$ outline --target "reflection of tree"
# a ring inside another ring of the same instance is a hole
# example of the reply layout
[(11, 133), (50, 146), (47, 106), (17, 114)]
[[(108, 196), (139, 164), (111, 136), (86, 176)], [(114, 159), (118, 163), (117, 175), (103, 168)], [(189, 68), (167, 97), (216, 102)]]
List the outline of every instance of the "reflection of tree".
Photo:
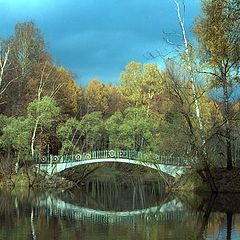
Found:
[(56, 196), (64, 201), (71, 203), (76, 204), (83, 207), (89, 207), (94, 209), (109, 210), (130, 210), (147, 208), (153, 206), (157, 205), (164, 202), (166, 197), (165, 187), (164, 182), (159, 181), (159, 182), (145, 184), (143, 179), (139, 178), (131, 178), (125, 182), (121, 182), (116, 179), (111, 181), (105, 181), (98, 179), (86, 181), (85, 186), (82, 186), (82, 191), (76, 188), (63, 193), (62, 195), (61, 193)]
[(232, 217), (233, 213), (232, 212), (228, 212), (226, 213), (227, 217), (227, 237), (226, 238), (227, 240), (231, 240), (232, 225)]
[(208, 225), (209, 218), (215, 202), (217, 195), (217, 194), (212, 193), (214, 194), (211, 194), (210, 198), (206, 205), (206, 210), (205, 210), (202, 218), (200, 221), (199, 227), (200, 226), (198, 234), (199, 239), (203, 239), (204, 232)]
[[(232, 240), (232, 228), (233, 216), (233, 212), (231, 209), (227, 210), (225, 210), (226, 212), (224, 213), (222, 208), (232, 208), (229, 206), (224, 205), (224, 200), (227, 201), (224, 198), (220, 200), (221, 206), (219, 210), (217, 205), (220, 204), (215, 200), (219, 197), (218, 194), (212, 194), (209, 199), (201, 204), (201, 210), (204, 209), (203, 214), (199, 214), (197, 224), (199, 227), (197, 231), (198, 231), (197, 239), (205, 239), (204, 236), (204, 231), (208, 234), (217, 234), (218, 231), (218, 235), (219, 237), (223, 228), (226, 228), (226, 240)], [(218, 211), (215, 214), (214, 211)]]
[(15, 211), (13, 199), (8, 195), (7, 194), (3, 195), (1, 193), (0, 208), (0, 212), (1, 224), (1, 228), (5, 228), (5, 227), (9, 228), (13, 228), (16, 222), (13, 216)]
[[(221, 238), (217, 238), (222, 234), (222, 229), (227, 229), (226, 238), (228, 240), (232, 240), (231, 231), (232, 233), (232, 221), (233, 211), (231, 211), (231, 207), (224, 204), (225, 198), (221, 197), (217, 194), (211, 194), (209, 197), (197, 195), (193, 195), (192, 198), (188, 195), (188, 196), (184, 195), (178, 196), (183, 202), (187, 203), (187, 206), (191, 208), (188, 210), (197, 215), (197, 222), (184, 223), (190, 226), (191, 226), (186, 239), (197, 240), (205, 240), (208, 236), (213, 235), (211, 236), (216, 236), (216, 240)], [(230, 208), (229, 211), (224, 208)], [(225, 216), (227, 216), (227, 223), (226, 220)]]
[[(70, 239), (75, 240), (80, 239), (85, 240), (89, 239), (94, 240), (99, 239), (99, 233), (107, 239), (113, 239), (117, 240), (124, 239), (134, 240), (147, 239), (155, 240), (162, 239), (171, 239), (202, 240), (211, 235), (215, 237), (214, 239), (223, 239), (223, 235), (222, 229), (228, 229), (224, 234), (224, 239), (233, 240), (232, 231), (233, 225), (232, 220), (235, 212), (239, 211), (233, 209), (228, 204), (226, 210), (226, 204), (222, 204), (226, 199), (215, 194), (204, 198), (194, 195), (191, 198), (188, 193), (187, 199), (183, 201), (184, 198), (180, 196), (181, 202), (187, 202), (186, 206), (190, 206), (189, 211), (190, 215), (181, 219), (181, 222), (169, 219), (165, 221), (153, 221), (149, 222), (136, 220), (134, 223), (124, 224), (119, 223), (115, 224), (106, 223), (102, 224), (93, 223), (89, 221), (72, 219), (58, 215), (52, 215), (44, 208), (38, 212), (34, 206), (33, 209), (30, 205), (35, 206), (39, 200), (49, 196), (49, 193), (41, 194), (36, 196), (31, 194), (27, 197), (16, 197), (11, 194), (0, 194), (0, 217), (1, 221), (0, 232), (0, 239), (17, 239), (21, 240), (48, 239)], [(128, 201), (122, 195), (127, 193), (124, 188), (115, 184), (97, 182), (88, 190), (95, 193), (89, 197), (83, 196), (87, 194), (76, 189), (76, 191), (54, 193), (58, 196), (72, 202), (74, 204), (84, 202), (85, 204), (100, 205), (105, 206), (110, 203), (110, 200), (117, 201)], [(153, 187), (147, 186), (143, 187), (141, 182), (135, 182), (124, 187), (129, 187), (128, 191), (136, 190), (136, 197), (135, 201), (141, 206), (141, 193), (144, 201), (152, 201), (155, 195), (156, 201), (167, 202), (162, 195), (157, 197), (157, 190)], [(133, 194), (129, 195), (132, 200)], [(198, 218), (193, 219), (198, 214)], [(219, 237), (216, 236), (219, 231)]]
[(34, 219), (33, 208), (31, 211), (31, 224), (32, 236), (33, 240), (36, 240), (37, 239), (36, 234), (36, 233), (34, 225)]

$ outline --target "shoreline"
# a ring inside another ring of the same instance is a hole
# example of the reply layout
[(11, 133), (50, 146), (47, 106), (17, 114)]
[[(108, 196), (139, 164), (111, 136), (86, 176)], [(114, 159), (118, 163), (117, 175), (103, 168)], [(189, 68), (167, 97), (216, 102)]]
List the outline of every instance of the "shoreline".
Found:
[[(240, 168), (233, 168), (232, 170), (228, 170), (225, 168), (212, 168), (211, 171), (212, 178), (217, 188), (217, 192), (220, 193), (240, 193)], [(195, 192), (193, 193), (209, 192), (211, 193), (212, 191), (209, 185), (206, 181), (206, 180), (201, 177), (200, 176), (195, 169), (189, 171), (185, 174), (176, 179), (171, 189), (174, 192)]]

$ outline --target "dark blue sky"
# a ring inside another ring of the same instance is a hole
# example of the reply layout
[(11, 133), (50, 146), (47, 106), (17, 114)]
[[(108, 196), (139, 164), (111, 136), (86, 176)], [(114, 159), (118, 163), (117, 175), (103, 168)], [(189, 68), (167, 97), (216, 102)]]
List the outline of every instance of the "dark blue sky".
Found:
[[(13, 34), (16, 22), (20, 22), (33, 20), (41, 30), (56, 63), (65, 67), (75, 74), (80, 85), (85, 85), (90, 79), (97, 78), (103, 82), (114, 83), (118, 83), (121, 71), (123, 71), (126, 64), (131, 61), (147, 62), (143, 55), (149, 51), (153, 52), (157, 49), (163, 52), (168, 50), (169, 46), (163, 41), (163, 29), (167, 32), (171, 32), (175, 31), (179, 33), (179, 27), (177, 19), (176, 7), (173, 0), (0, 0), (0, 13), (1, 17), (0, 26), (0, 37), (3, 38)], [(193, 24), (195, 17), (199, 15), (200, 11), (200, 0), (185, 0), (186, 8), (185, 24), (188, 31)]]

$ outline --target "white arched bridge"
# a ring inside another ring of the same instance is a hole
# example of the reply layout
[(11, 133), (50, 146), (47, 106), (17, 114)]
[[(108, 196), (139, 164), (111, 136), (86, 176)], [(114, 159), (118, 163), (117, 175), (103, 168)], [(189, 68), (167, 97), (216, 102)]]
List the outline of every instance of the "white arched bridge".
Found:
[(179, 157), (167, 156), (163, 156), (155, 154), (139, 152), (131, 150), (106, 150), (102, 151), (97, 151), (79, 154), (72, 155), (54, 156), (52, 155), (39, 157), (34, 160), (34, 164), (37, 169), (41, 171), (45, 172), (51, 175), (62, 172), (68, 169), (83, 165), (95, 164), (100, 163), (121, 163), (132, 164), (146, 167), (151, 168), (175, 177), (183, 174), (187, 168), (189, 168), (195, 161), (195, 159)]

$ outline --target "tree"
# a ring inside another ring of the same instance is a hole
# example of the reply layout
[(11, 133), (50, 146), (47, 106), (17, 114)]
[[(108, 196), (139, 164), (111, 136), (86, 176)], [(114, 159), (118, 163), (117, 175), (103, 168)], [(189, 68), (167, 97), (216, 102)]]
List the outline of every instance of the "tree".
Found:
[(16, 24), (15, 29), (15, 36), (12, 40), (12, 44), (14, 48), (12, 52), (13, 56), (12, 57), (14, 60), (14, 64), (18, 66), (17, 69), (17, 73), (19, 77), (18, 86), (18, 96), (21, 97), (25, 87), (28, 79), (33, 76), (35, 72), (35, 68), (39, 63), (43, 63), (47, 60), (51, 60), (49, 56), (45, 50), (45, 45), (44, 40), (39, 30), (32, 21), (26, 22)]
[(31, 153), (33, 157), (34, 155), (34, 145), (38, 128), (39, 126), (47, 128), (50, 128), (56, 116), (59, 114), (60, 110), (58, 106), (57, 105), (55, 100), (49, 97), (46, 96), (41, 99), (36, 99), (28, 105), (28, 117), (34, 122), (34, 126), (32, 130), (31, 149)]
[(121, 73), (121, 89), (123, 94), (126, 98), (130, 107), (144, 107), (148, 116), (150, 113), (151, 105), (154, 97), (156, 93), (160, 94), (163, 88), (162, 76), (156, 64), (146, 64), (142, 65), (141, 63), (135, 62), (131, 62), (125, 67), (125, 71)]
[(149, 149), (150, 144), (153, 139), (153, 126), (152, 121), (148, 118), (144, 109), (136, 108), (127, 108), (122, 115), (122, 112), (117, 112), (108, 119), (105, 124), (109, 137), (109, 142), (110, 148), (118, 148), (134, 150), (139, 151)]
[[(202, 108), (201, 116), (201, 120), (202, 126), (204, 122), (204, 129), (199, 127), (199, 120), (196, 116), (196, 111), (195, 98), (193, 97), (192, 86), (194, 84), (188, 72), (180, 66), (178, 62), (168, 62), (167, 68), (165, 76), (166, 82), (166, 90), (169, 95), (169, 100), (170, 104), (169, 109), (166, 109), (166, 113), (164, 119), (169, 123), (176, 121), (177, 125), (180, 123), (182, 124), (182, 128), (180, 132), (183, 131), (188, 144), (185, 149), (188, 148), (187, 152), (193, 156), (203, 157), (203, 142), (202, 135), (204, 135), (204, 142), (206, 137), (207, 131), (206, 127), (207, 117), (203, 119), (203, 113), (204, 97), (206, 97), (206, 101), (209, 99), (205, 96), (203, 91), (201, 98), (201, 102), (198, 98), (198, 109)], [(171, 126), (174, 128), (179, 126)], [(208, 111), (204, 108), (207, 114)], [(178, 137), (181, 138), (181, 136)]]
[(105, 128), (108, 135), (109, 141), (109, 148), (112, 149), (119, 149), (123, 148), (124, 143), (122, 142), (121, 135), (121, 129), (120, 127), (123, 123), (124, 119), (123, 114), (119, 111), (116, 112), (110, 117), (105, 121)]
[(69, 117), (73, 117), (79, 114), (79, 110), (78, 108), (82, 99), (82, 91), (76, 83), (72, 74), (62, 67), (55, 66), (52, 62), (47, 61), (43, 64), (39, 65), (39, 69), (36, 71), (36, 75), (32, 78), (29, 79), (25, 89), (25, 93), (23, 97), (23, 101), (21, 102), (26, 102), (33, 101), (39, 93), (39, 87), (41, 84), (41, 96), (49, 96), (54, 98), (61, 109), (61, 115), (64, 120)]
[(17, 152), (18, 160), (20, 156), (25, 157), (29, 156), (29, 149), (30, 151), (29, 144), (30, 140), (32, 123), (31, 119), (27, 119), (23, 117), (20, 117), (16, 118), (9, 118), (7, 123), (3, 129), (1, 138), (2, 146), (9, 148), (16, 151)]
[[(76, 150), (76, 145), (77, 145), (79, 141), (81, 136), (81, 132), (79, 132), (79, 121), (78, 121), (74, 118), (69, 118), (66, 122), (60, 123), (57, 127), (57, 134), (59, 137), (62, 143), (61, 154), (69, 154), (69, 152), (73, 152), (72, 153)], [(76, 139), (77, 137), (77, 141)]]
[[(11, 117), (7, 119), (5, 119), (5, 123), (0, 136), (0, 149), (8, 149), (8, 161), (10, 160), (10, 156), (12, 156), (12, 160), (16, 158), (16, 162), (15, 169), (16, 173), (17, 173), (19, 166), (19, 162), (21, 158), (25, 161), (25, 160), (29, 158), (30, 154), (30, 140), (32, 123), (31, 119), (26, 118), (22, 117), (14, 118), (15, 117)], [(13, 162), (10, 162), (10, 167), (12, 163)], [(10, 169), (12, 168), (11, 166)]]
[(198, 19), (193, 30), (197, 37), (199, 44), (199, 48), (202, 58), (202, 60), (206, 65), (205, 71), (201, 72), (211, 76), (210, 85), (213, 88), (222, 88), (223, 94), (224, 112), (223, 110), (226, 143), (227, 167), (230, 170), (233, 166), (232, 160), (231, 131), (231, 120), (230, 105), (231, 89), (233, 88), (234, 82), (239, 82), (240, 54), (240, 35), (239, 31), (240, 19), (239, 17), (240, 13), (239, 8), (240, 10), (239, 4), (237, 0), (207, 0), (202, 2), (203, 17)]
[[(3, 88), (5, 92), (3, 98), (4, 104), (2, 107), (3, 112), (9, 115), (22, 115), (26, 113), (27, 104), (37, 97), (32, 95), (38, 90), (34, 89), (29, 89), (28, 85), (33, 79), (35, 82), (39, 82), (39, 76), (41, 76), (43, 68), (44, 68), (47, 62), (51, 63), (51, 59), (45, 48), (44, 40), (39, 30), (33, 22), (24, 22), (16, 24), (15, 31), (15, 35), (4, 41), (4, 47), (2, 52), (2, 56), (7, 61), (4, 68), (3, 80), (4, 84), (2, 86), (8, 86)], [(4, 61), (2, 57), (3, 63)]]
[(101, 143), (104, 126), (101, 112), (93, 112), (83, 116), (83, 117), (80, 121), (78, 128), (82, 134), (83, 137), (82, 146), (81, 148), (90, 151), (96, 150), (101, 148), (102, 143)]
[(84, 98), (83, 98), (85, 106), (85, 113), (89, 113), (95, 111), (100, 111), (102, 114), (104, 118), (106, 118), (110, 116), (116, 112), (117, 111), (123, 111), (126, 107), (126, 102), (125, 98), (119, 88), (113, 85), (103, 84), (100, 81), (96, 80), (92, 80), (87, 86), (84, 91)]
[(77, 115), (81, 115), (81, 109), (78, 109), (82, 100), (83, 100), (83, 94), (81, 89), (77, 84), (74, 79), (74, 77), (72, 74), (62, 67), (58, 67), (54, 76), (50, 79), (46, 85), (51, 89), (51, 93), (47, 94), (48, 95), (54, 97), (58, 105), (61, 109), (61, 114), (67, 118), (70, 117), (74, 117)]
[(107, 102), (107, 106), (108, 106), (103, 116), (107, 118), (111, 116), (116, 112), (119, 111), (123, 111), (122, 112), (126, 109), (127, 105), (126, 99), (123, 95), (118, 86), (110, 85), (105, 84), (104, 92)]
[(106, 98), (105, 90), (105, 86), (102, 84), (97, 80), (92, 80), (87, 86), (85, 89), (84, 94), (85, 103), (86, 107), (86, 112), (89, 113), (93, 112), (94, 111), (99, 111), (103, 113), (103, 114), (107, 111), (108, 107), (107, 96)]
[(142, 65), (141, 63), (135, 62), (131, 62), (126, 65), (125, 70), (126, 71), (122, 72), (120, 78), (122, 91), (124, 96), (127, 98), (129, 106), (136, 107), (138, 107), (142, 105), (142, 93), (141, 88), (143, 80)]
[[(3, 95), (8, 88), (9, 86), (15, 79), (7, 79), (6, 76), (8, 71), (10, 71), (9, 65), (10, 67), (10, 62), (9, 55), (11, 50), (11, 44), (6, 41), (1, 41), (0, 39), (0, 100), (2, 100), (3, 96)], [(0, 102), (0, 104), (3, 104), (5, 102)]]

